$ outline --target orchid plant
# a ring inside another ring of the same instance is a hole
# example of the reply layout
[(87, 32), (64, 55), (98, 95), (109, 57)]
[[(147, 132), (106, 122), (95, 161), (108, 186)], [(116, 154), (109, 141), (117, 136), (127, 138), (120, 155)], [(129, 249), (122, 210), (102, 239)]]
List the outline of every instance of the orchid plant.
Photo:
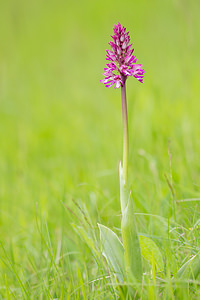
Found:
[[(101, 81), (107, 88), (115, 85), (115, 89), (121, 88), (122, 111), (123, 127), (123, 165), (119, 164), (120, 194), (121, 209), (122, 213), (121, 229), (123, 244), (112, 230), (104, 226), (99, 224), (101, 242), (102, 244), (102, 253), (106, 259), (111, 271), (114, 272), (116, 279), (120, 282), (127, 280), (131, 282), (142, 282), (142, 259), (141, 250), (144, 257), (145, 254), (140, 244), (149, 243), (149, 240), (139, 238), (137, 228), (133, 206), (134, 206), (132, 197), (128, 185), (128, 154), (129, 150), (128, 127), (127, 105), (126, 92), (126, 82), (129, 76), (135, 77), (139, 82), (143, 83), (144, 71), (141, 64), (136, 64), (137, 60), (133, 53), (132, 44), (130, 44), (130, 36), (125, 27), (119, 23), (114, 26), (114, 35), (110, 37), (114, 40), (109, 42), (112, 50), (106, 50), (107, 54), (106, 58), (109, 62), (104, 70), (103, 75), (106, 77)], [(150, 240), (151, 248), (156, 248), (154, 242)]]

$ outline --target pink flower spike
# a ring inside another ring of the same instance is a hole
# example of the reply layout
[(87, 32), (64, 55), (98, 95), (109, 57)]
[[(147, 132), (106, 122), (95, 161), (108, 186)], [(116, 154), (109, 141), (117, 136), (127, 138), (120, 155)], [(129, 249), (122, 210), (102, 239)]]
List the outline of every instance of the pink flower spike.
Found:
[(135, 77), (139, 82), (143, 83), (143, 79), (145, 71), (140, 64), (136, 64), (137, 60), (135, 56), (132, 55), (134, 50), (135, 49), (131, 49), (132, 45), (128, 43), (130, 43), (130, 39), (129, 32), (126, 32), (126, 28), (119, 23), (114, 25), (113, 32), (114, 30), (114, 35), (111, 35), (113, 41), (110, 41), (109, 44), (113, 50), (106, 50), (107, 53), (106, 58), (107, 61), (110, 61), (110, 63), (106, 64), (106, 68), (104, 68), (104, 73), (102, 74), (106, 77), (100, 81), (104, 83), (107, 88), (115, 84), (115, 90), (123, 86), (129, 76)]

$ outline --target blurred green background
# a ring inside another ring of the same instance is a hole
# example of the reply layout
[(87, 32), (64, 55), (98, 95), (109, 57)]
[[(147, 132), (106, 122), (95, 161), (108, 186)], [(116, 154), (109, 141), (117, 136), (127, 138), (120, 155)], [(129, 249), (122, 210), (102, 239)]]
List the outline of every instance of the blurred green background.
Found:
[[(136, 56), (146, 71), (143, 85), (133, 78), (128, 80), (127, 86), (130, 144), (130, 158), (129, 177), (136, 203), (136, 211), (166, 215), (167, 200), (172, 196), (164, 175), (171, 180), (172, 176), (177, 199), (196, 197), (200, 197), (200, 184), (199, 180), (200, 162), (199, 156), (200, 140), (199, 116), (200, 112), (200, 86), (199, 81), (200, 59), (200, 24), (199, 20), (200, 2), (181, 0), (123, 1), (54, 1), (0, 0), (0, 239), (5, 249), (15, 253), (15, 262), (21, 263), (20, 255), (24, 256), (22, 266), (27, 268), (25, 250), (29, 248), (36, 257), (41, 255), (37, 246), (39, 237), (36, 224), (37, 214), (48, 221), (53, 242), (58, 240), (57, 233), (61, 228), (68, 248), (72, 247), (73, 239), (67, 243), (72, 231), (64, 203), (71, 207), (73, 198), (85, 203), (95, 223), (100, 220), (105, 224), (119, 225), (118, 215), (120, 211), (117, 166), (122, 156), (122, 128), (120, 91), (113, 88), (107, 89), (100, 82), (106, 62), (105, 57), (114, 24), (120, 22), (129, 30)], [(189, 218), (186, 209), (185, 214), (180, 213), (180, 219)], [(172, 154), (171, 167), (169, 153), (169, 138), (171, 142), (170, 150)]]

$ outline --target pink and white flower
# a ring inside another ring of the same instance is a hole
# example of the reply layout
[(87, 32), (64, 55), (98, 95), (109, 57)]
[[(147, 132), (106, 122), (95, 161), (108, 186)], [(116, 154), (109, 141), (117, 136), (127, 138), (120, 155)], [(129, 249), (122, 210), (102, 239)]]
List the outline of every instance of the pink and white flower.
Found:
[(126, 28), (119, 23), (113, 27), (114, 35), (110, 37), (112, 37), (113, 41), (110, 41), (109, 44), (113, 50), (106, 50), (107, 54), (105, 59), (111, 62), (105, 66), (108, 66), (104, 70), (103, 74), (105, 77), (101, 82), (105, 84), (106, 87), (109, 87), (115, 84), (115, 88), (122, 87), (125, 82), (129, 76), (134, 76), (139, 82), (143, 83), (143, 79), (145, 71), (140, 64), (136, 64), (137, 60), (135, 56), (132, 55), (134, 49), (131, 49), (132, 45), (131, 43), (129, 46), (130, 40), (129, 32), (126, 32)]

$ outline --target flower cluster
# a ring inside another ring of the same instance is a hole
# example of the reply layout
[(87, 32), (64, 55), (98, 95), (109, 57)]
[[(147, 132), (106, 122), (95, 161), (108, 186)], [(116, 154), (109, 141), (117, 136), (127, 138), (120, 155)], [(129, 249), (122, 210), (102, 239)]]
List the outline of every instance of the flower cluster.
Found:
[(145, 71), (144, 71), (141, 64), (136, 64), (137, 59), (132, 54), (135, 49), (131, 49), (132, 44), (129, 45), (130, 39), (129, 32), (126, 32), (126, 28), (119, 23), (113, 27), (114, 35), (110, 37), (112, 37), (113, 41), (110, 41), (109, 44), (113, 50), (107, 50), (106, 60), (110, 61), (110, 63), (106, 64), (107, 68), (104, 68), (104, 73), (102, 74), (106, 77), (100, 81), (104, 83), (107, 88), (115, 84), (115, 88), (118, 88), (124, 84), (126, 80), (129, 76), (133, 76), (139, 80), (142, 84)]

